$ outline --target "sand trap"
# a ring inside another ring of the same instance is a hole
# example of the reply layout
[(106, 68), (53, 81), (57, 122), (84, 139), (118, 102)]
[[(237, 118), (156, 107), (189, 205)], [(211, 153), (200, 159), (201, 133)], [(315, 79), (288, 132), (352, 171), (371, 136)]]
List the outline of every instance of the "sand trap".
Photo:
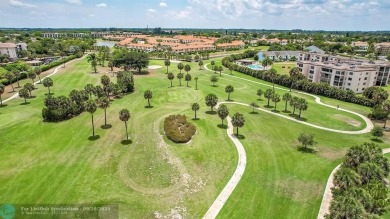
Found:
[(162, 68), (164, 66), (156, 65), (152, 65), (147, 67), (149, 68), (147, 69), (153, 70)]

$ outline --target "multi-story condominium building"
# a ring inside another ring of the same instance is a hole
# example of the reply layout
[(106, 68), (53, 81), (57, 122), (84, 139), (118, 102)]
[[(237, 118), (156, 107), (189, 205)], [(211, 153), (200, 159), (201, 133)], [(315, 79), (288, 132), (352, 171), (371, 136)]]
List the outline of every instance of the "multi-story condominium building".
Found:
[(369, 46), (368, 43), (369, 42), (365, 42), (357, 41), (356, 42), (352, 42), (352, 46), (358, 48), (358, 49), (363, 51), (367, 51)]
[(380, 55), (387, 56), (389, 53), (390, 55), (390, 42), (383, 42), (385, 43), (380, 43), (375, 45), (375, 48), (378, 54)]
[(16, 60), (17, 58), (17, 47), (15, 43), (0, 43), (0, 55), (7, 55), (11, 61)]
[(300, 52), (298, 51), (266, 51), (262, 53), (267, 57), (268, 57), (272, 60), (289, 60), (294, 57), (296, 58), (294, 59), (298, 59)]
[(367, 88), (373, 86), (383, 86), (389, 84), (390, 67), (390, 63), (382, 61), (375, 61), (352, 59), (345, 57), (314, 53), (304, 52), (299, 55), (298, 63), (297, 64), (301, 71), (307, 78), (310, 82), (326, 83), (341, 89), (351, 90), (357, 93), (362, 93)]

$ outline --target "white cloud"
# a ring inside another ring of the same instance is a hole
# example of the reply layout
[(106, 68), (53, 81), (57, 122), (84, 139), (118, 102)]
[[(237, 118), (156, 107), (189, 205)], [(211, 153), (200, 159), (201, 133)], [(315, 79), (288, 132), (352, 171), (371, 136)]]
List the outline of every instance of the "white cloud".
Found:
[(20, 1), (16, 0), (9, 0), (9, 4), (12, 6), (16, 7), (29, 8), (34, 8), (37, 6), (30, 4), (24, 3)]
[(162, 7), (167, 7), (168, 6), (167, 3), (163, 2), (160, 2), (159, 6)]
[(107, 7), (107, 4), (103, 3), (100, 3), (95, 6), (99, 7)]
[(147, 9), (147, 12), (150, 13), (155, 13), (158, 12), (154, 9)]
[(65, 0), (67, 3), (81, 5), (82, 4), (82, 0)]
[(87, 16), (92, 17), (96, 17), (96, 15), (94, 14), (90, 14)]

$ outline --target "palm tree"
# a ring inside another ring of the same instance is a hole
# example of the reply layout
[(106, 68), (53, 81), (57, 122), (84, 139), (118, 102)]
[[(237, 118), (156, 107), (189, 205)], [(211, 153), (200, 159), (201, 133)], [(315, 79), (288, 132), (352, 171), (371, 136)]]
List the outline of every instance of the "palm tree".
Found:
[(186, 64), (184, 68), (184, 69), (187, 73), (188, 75), (189, 71), (191, 71), (191, 69), (190, 65)]
[(24, 98), (24, 103), (27, 103), (26, 99), (29, 97), (29, 91), (25, 88), (23, 88), (19, 90), (19, 96), (23, 98)]
[(178, 72), (177, 77), (179, 80), (179, 84), (181, 87), (181, 79), (183, 78), (184, 74), (183, 73), (179, 73)]
[(217, 105), (218, 101), (218, 97), (214, 94), (208, 94), (205, 98), (205, 102), (207, 106), (211, 107), (211, 111), (213, 112), (213, 108)]
[(261, 100), (261, 97), (264, 93), (264, 91), (260, 89), (257, 90), (257, 95), (259, 96), (259, 100)]
[(277, 71), (273, 68), (271, 68), (268, 72), (268, 76), (271, 80), (273, 84), (273, 90), (275, 90), (274, 85), (275, 84), (274, 81), (277, 75)]
[(295, 110), (297, 107), (297, 106), (299, 99), (298, 97), (292, 97), (292, 99), (290, 101), (290, 106), (294, 107), (293, 108), (293, 113), (291, 114), (295, 115)]
[(215, 86), (215, 83), (219, 82), (218, 81), (218, 77), (214, 75), (211, 75), (210, 80), (211, 81), (213, 85), (211, 86)]
[(189, 80), (190, 82), (192, 78), (190, 74), (187, 73), (185, 76), (185, 80), (187, 83), (187, 88), (188, 86)]
[(98, 58), (96, 54), (94, 53), (92, 53), (87, 56), (87, 61), (91, 63), (91, 67), (93, 68), (95, 73), (97, 73), (97, 63), (98, 65), (97, 60)]
[(199, 111), (200, 107), (198, 103), (193, 103), (191, 106), (191, 107), (195, 114), (194, 117), (194, 119), (197, 119), (197, 113), (196, 113), (198, 109)]
[(1, 95), (2, 97), (2, 95), (5, 91), (5, 87), (1, 82), (0, 84), (0, 106), (3, 106), (2, 101)]
[(300, 74), (300, 69), (298, 67), (294, 67), (292, 68), (291, 68), (289, 72), (290, 76), (291, 80), (292, 79), (290, 87), (290, 92), (292, 91), (292, 87), (296, 78), (298, 78), (298, 77), (301, 73)]
[(298, 117), (300, 120), (301, 116), (301, 112), (307, 110), (308, 106), (308, 102), (305, 99), (301, 98), (298, 100), (297, 107), (299, 110), (299, 115)]
[(276, 106), (279, 101), (280, 103), (280, 95), (275, 93), (274, 93), (271, 98), (272, 100), (273, 103), (274, 101), (274, 111), (276, 111)]
[(232, 118), (232, 123), (233, 127), (236, 127), (236, 136), (238, 137), (239, 135), (238, 128), (240, 128), (244, 126), (245, 120), (243, 114), (237, 113), (235, 113)]
[(254, 114), (254, 110), (258, 108), (259, 106), (256, 102), (253, 102), (249, 105), (252, 107), (252, 111)]
[(110, 83), (110, 79), (107, 75), (103, 75), (101, 78), (101, 83), (103, 86), (104, 87), (109, 85)]
[(129, 139), (128, 134), (127, 126), (127, 122), (130, 118), (130, 114), (129, 110), (125, 109), (123, 109), (119, 112), (119, 116), (120, 120), (124, 122), (125, 124), (126, 133), (127, 139), (126, 137), (127, 141)]
[(96, 102), (92, 100), (89, 100), (85, 102), (85, 110), (91, 114), (92, 127), (93, 135), (91, 136), (95, 136), (94, 122), (94, 118), (93, 114), (94, 114), (97, 108)]
[(114, 78), (114, 70), (113, 72), (114, 66), (114, 61), (112, 57), (109, 59), (108, 66), (109, 67), (111, 72), (113, 75), (112, 75)]
[(218, 66), (214, 66), (213, 69), (215, 74), (219, 69), (219, 67)]
[(262, 66), (266, 68), (267, 67), (272, 65), (273, 64), (272, 60), (268, 57), (266, 57), (262, 62)]
[(386, 115), (384, 124), (383, 128), (385, 129), (386, 128), (386, 124), (388, 117), (390, 113), (390, 100), (386, 100), (382, 105), (382, 107), (387, 113), (387, 117)]
[(33, 72), (29, 72), (28, 74), (28, 78), (30, 78), (31, 79), (33, 84), (34, 84), (34, 79), (36, 78), (36, 74)]
[(231, 64), (229, 68), (230, 72), (231, 76), (232, 74), (233, 69), (234, 71), (234, 66), (232, 65)]
[(29, 96), (32, 96), (32, 93), (31, 93), (35, 88), (33, 84), (31, 83), (26, 83), (24, 86), (25, 89), (28, 90), (29, 94)]
[(84, 89), (89, 95), (90, 97), (90, 99), (92, 99), (92, 95), (95, 91), (95, 86), (91, 84), (87, 84)]
[(168, 75), (167, 76), (171, 83), (171, 88), (172, 86), (172, 82), (174, 78), (175, 77), (173, 73), (168, 73)]
[(13, 92), (15, 92), (12, 81), (13, 81), (15, 77), (13, 73), (11, 72), (7, 72), (4, 76), (9, 82), (10, 86), (11, 85)]
[(222, 76), (223, 67), (221, 66), (219, 66), (218, 69), (219, 73), (220, 71), (220, 76)]
[(221, 104), (218, 108), (217, 113), (220, 118), (222, 122), (222, 126), (224, 125), (223, 123), (224, 119), (226, 119), (229, 114), (229, 111), (227, 107), (225, 106), (227, 105)]
[(275, 92), (271, 89), (267, 89), (264, 94), (264, 96), (267, 100), (268, 98), (268, 100), (267, 106), (271, 106), (268, 104), (270, 103), (270, 99), (271, 99), (274, 93)]
[(285, 112), (287, 112), (287, 108), (288, 102), (292, 99), (292, 95), (289, 93), (285, 93), (282, 98), (283, 100), (284, 102), (285, 100)]
[(167, 68), (167, 72), (166, 72), (168, 75), (168, 69), (171, 63), (169, 59), (166, 59), (164, 62), (164, 63)]
[(35, 73), (38, 77), (40, 82), (38, 83), (42, 84), (42, 82), (40, 76), (42, 72), (42, 69), (39, 67), (38, 66), (35, 70)]
[(50, 87), (54, 86), (53, 85), (53, 81), (50, 77), (46, 77), (43, 81), (44, 88), (45, 87), (49, 88), (48, 89), (49, 94), (48, 92), (49, 96), (51, 94), (50, 91)]
[(360, 177), (356, 172), (349, 168), (345, 167), (344, 167), (342, 168), (341, 168), (335, 173), (333, 181), (334, 183), (334, 185), (343, 190), (357, 186), (361, 184)]
[(144, 93), (144, 98), (148, 100), (148, 107), (150, 108), (151, 107), (150, 103), (150, 99), (154, 96), (153, 95), (152, 91), (148, 90), (147, 89)]
[(231, 85), (227, 85), (225, 88), (225, 92), (228, 93), (228, 101), (230, 101), (230, 94), (234, 92), (234, 87)]
[(105, 122), (104, 125), (107, 126), (107, 116), (106, 111), (109, 106), (110, 108), (110, 100), (106, 97), (102, 97), (98, 99), (97, 102), (99, 108), (104, 109), (105, 118)]
[(199, 64), (199, 70), (202, 70), (202, 67), (204, 64), (202, 60), (199, 60), (198, 66)]
[(16, 81), (19, 89), (21, 87), (19, 83), (20, 75), (20, 71), (16, 70), (12, 72), (14, 74), (14, 78), (16, 79)]
[(198, 89), (197, 85), (198, 81), (198, 77), (195, 77), (194, 79), (196, 84), (196, 89), (195, 87), (196, 91)]
[(184, 69), (184, 65), (182, 63), (178, 63), (178, 65), (177, 66), (180, 71), (180, 74), (183, 69)]
[(210, 69), (214, 70), (215, 61), (211, 61), (211, 66), (212, 68)]

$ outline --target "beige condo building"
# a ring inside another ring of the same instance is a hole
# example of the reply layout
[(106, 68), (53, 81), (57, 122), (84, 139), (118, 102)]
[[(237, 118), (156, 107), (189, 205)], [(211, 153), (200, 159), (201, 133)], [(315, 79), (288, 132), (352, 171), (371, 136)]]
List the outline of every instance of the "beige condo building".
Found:
[(390, 63), (383, 61), (373, 61), (356, 59), (352, 59), (345, 57), (314, 53), (304, 52), (299, 55), (298, 63), (297, 64), (301, 71), (309, 81), (319, 83), (326, 83), (341, 89), (351, 90), (357, 93), (362, 93), (367, 88), (373, 86), (383, 86), (389, 84), (390, 67)]

